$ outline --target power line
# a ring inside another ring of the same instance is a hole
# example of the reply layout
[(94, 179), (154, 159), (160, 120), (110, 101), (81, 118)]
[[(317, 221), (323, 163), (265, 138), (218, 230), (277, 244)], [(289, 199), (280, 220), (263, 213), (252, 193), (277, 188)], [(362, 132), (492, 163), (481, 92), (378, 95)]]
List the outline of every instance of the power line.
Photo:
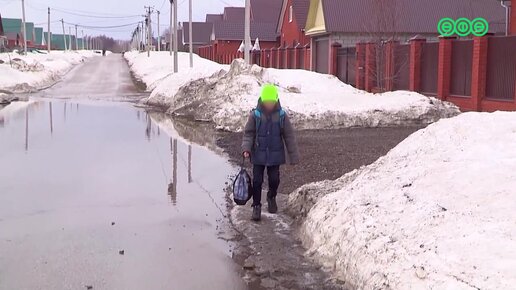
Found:
[(125, 24), (109, 26), (92, 26), (84, 25), (73, 23), (65, 22), (66, 24), (71, 25), (76, 25), (79, 27), (85, 28), (88, 29), (102, 29), (119, 28), (126, 27), (135, 25), (141, 22), (136, 22)]
[(60, 9), (52, 8), (52, 10), (67, 14), (76, 16), (92, 18), (99, 18), (114, 19), (133, 18), (139, 17), (142, 15), (136, 15), (116, 16), (106, 16), (100, 15), (86, 14), (74, 12), (72, 12)]

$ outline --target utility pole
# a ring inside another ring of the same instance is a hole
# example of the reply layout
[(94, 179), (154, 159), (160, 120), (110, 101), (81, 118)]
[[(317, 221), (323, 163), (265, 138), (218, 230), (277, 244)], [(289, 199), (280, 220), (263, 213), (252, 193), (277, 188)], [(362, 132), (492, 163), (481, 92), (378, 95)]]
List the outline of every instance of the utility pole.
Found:
[(250, 63), (250, 51), (249, 51), (251, 39), (250, 41), (250, 0), (246, 0), (245, 7), (245, 30), (244, 51), (244, 55), (245, 63), (249, 65)]
[(193, 68), (193, 40), (192, 21), (193, 7), (192, 0), (189, 0), (189, 52), (190, 64), (190, 68)]
[(174, 51), (174, 73), (177, 73), (178, 71), (178, 36), (177, 38), (178, 33), (178, 29), (177, 10), (177, 0), (172, 0), (174, 5)]
[(48, 7), (48, 19), (47, 36), (47, 47), (48, 53), (50, 53), (51, 47), (51, 40), (50, 23), (51, 19), (50, 12), (50, 7)]
[(75, 28), (75, 37), (76, 47), (75, 45), (76, 50), (79, 50), (78, 41), (77, 25), (76, 23)]
[(173, 15), (173, 1), (175, 0), (170, 0), (170, 17), (169, 34), (169, 46), (170, 56), (172, 56), (173, 48), (172, 42), (173, 38), (173, 22), (174, 24)]
[(25, 11), (25, 2), (26, 1), (22, 0), (22, 9), (23, 25), (22, 29), (24, 41), (24, 53), (26, 56), (27, 52), (27, 33), (26, 28)]
[(158, 42), (158, 51), (161, 51), (161, 43), (160, 26), (160, 11), (157, 11), (157, 26)]
[(147, 28), (146, 32), (147, 34), (147, 56), (150, 57), (150, 48), (152, 44), (152, 35), (151, 28), (152, 30), (151, 15), (153, 7), (147, 6), (146, 5), (147, 13), (146, 20), (145, 20)]
[(67, 50), (67, 44), (65, 30), (64, 24), (64, 20), (62, 18), (61, 20), (63, 33), (64, 49), (65, 53)]

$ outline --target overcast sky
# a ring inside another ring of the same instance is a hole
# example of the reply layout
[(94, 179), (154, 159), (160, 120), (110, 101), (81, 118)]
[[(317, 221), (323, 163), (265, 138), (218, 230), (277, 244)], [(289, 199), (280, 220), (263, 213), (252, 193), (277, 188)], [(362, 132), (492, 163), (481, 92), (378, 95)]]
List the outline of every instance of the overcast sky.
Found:
[[(81, 24), (89, 26), (102, 27), (124, 25), (138, 22), (143, 20), (144, 6), (152, 6), (161, 11), (160, 21), (161, 31), (167, 28), (170, 21), (170, 0), (25, 0), (26, 16), (26, 22), (33, 22), (38, 26), (47, 30), (47, 7), (57, 9), (51, 11), (52, 22), (63, 18), (65, 22)], [(204, 21), (206, 13), (221, 13), (224, 6), (244, 6), (245, 0), (193, 0), (193, 15), (194, 21)], [(118, 39), (128, 39), (136, 24), (125, 27), (111, 28), (79, 28), (79, 37), (81, 33), (80, 30), (84, 30), (84, 34), (91, 35), (105, 34)], [(0, 0), (0, 14), (6, 18), (22, 18), (21, 0)], [(188, 0), (178, 0), (178, 15), (179, 21), (188, 21)], [(62, 27), (60, 22), (53, 22), (51, 26), (52, 33), (62, 33)], [(154, 13), (153, 18), (155, 35), (157, 27), (157, 17)], [(65, 26), (67, 32), (70, 25)], [(94, 16), (96, 17), (87, 17), (82, 15)]]

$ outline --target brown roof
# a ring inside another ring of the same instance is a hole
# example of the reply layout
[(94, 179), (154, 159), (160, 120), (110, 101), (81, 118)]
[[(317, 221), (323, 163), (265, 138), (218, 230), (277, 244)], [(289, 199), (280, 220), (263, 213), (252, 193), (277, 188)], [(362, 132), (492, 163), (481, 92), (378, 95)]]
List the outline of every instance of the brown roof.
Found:
[[(206, 44), (210, 43), (211, 39), (211, 35), (213, 30), (213, 23), (199, 22), (192, 22), (192, 30), (193, 44)], [(189, 43), (189, 26), (188, 22), (183, 22), (184, 38), (184, 44)]]
[(394, 31), (400, 33), (437, 33), (437, 23), (444, 17), (456, 18), (465, 17), (471, 19), (482, 17), (490, 22), (490, 32), (499, 32), (503, 30), (505, 19), (505, 11), (499, 1), (489, 0), (431, 0), (362, 0), (358, 1), (330, 0), (322, 0), (327, 32), (371, 32)]
[(206, 20), (204, 21), (212, 23), (214, 22), (223, 20), (223, 14), (207, 14), (206, 16)]
[(252, 20), (257, 22), (272, 23), (277, 24), (280, 14), (283, 1), (281, 0), (251, 0), (251, 6)]
[[(244, 26), (243, 22), (232, 22), (222, 21), (213, 23), (214, 27), (215, 39), (218, 40), (235, 40), (242, 41), (244, 38)], [(276, 24), (274, 23), (269, 23), (253, 22), (251, 25), (251, 39), (259, 38), (260, 41), (277, 41)]]
[(245, 13), (245, 8), (243, 7), (225, 7), (224, 10), (224, 19), (222, 20), (232, 22), (244, 21)]

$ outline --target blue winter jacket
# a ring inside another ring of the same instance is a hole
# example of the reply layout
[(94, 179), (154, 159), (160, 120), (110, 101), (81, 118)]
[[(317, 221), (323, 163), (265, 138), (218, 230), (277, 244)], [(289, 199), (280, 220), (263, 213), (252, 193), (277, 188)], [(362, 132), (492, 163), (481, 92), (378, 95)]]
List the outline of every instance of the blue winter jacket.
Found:
[(290, 164), (297, 164), (299, 161), (299, 154), (294, 129), (289, 120), (288, 116), (284, 112), (280, 114), (283, 111), (279, 102), (273, 113), (266, 113), (263, 108), (262, 104), (259, 100), (257, 107), (250, 114), (244, 130), (244, 136), (242, 146), (242, 151), (251, 153), (251, 162), (256, 165), (273, 166), (286, 164), (285, 146), (288, 153)]

